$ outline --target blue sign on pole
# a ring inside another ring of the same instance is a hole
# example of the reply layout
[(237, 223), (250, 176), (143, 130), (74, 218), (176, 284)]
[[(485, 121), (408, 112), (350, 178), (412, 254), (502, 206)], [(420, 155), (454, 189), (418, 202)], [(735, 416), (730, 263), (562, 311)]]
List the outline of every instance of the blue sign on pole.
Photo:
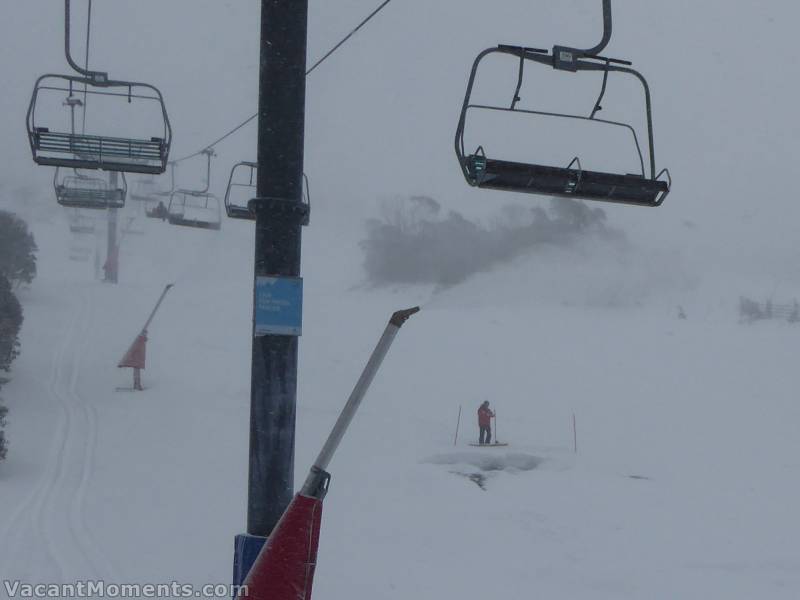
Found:
[(255, 336), (274, 335), (300, 336), (302, 331), (302, 311), (303, 281), (300, 277), (257, 276), (255, 287)]

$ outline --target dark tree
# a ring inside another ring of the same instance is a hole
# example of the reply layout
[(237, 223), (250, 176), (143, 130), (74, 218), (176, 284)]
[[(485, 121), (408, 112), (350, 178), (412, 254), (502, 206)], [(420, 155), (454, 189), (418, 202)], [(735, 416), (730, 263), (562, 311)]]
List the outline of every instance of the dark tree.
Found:
[(0, 211), (0, 272), (14, 285), (32, 282), (36, 274), (36, 255), (37, 247), (33, 235), (29, 231), (26, 223), (15, 215), (4, 211)]
[(5, 437), (4, 430), (6, 423), (7, 408), (1, 405), (0, 406), (0, 461), (6, 458), (7, 453), (8, 445), (7, 441)]
[(19, 355), (19, 341), (18, 336), (23, 320), (23, 314), (21, 306), (13, 292), (9, 281), (5, 275), (0, 273), (0, 371), (8, 372), (13, 361)]

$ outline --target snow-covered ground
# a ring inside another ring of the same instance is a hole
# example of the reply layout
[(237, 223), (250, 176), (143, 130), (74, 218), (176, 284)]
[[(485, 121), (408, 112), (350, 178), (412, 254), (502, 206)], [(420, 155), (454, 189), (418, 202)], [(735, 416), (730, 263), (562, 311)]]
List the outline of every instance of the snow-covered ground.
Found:
[[(381, 199), (426, 193), (448, 209), (490, 223), (505, 202), (546, 207), (546, 200), (468, 190), (453, 158), (452, 141), (470, 64), (477, 51), (501, 42), (538, 46), (592, 44), (600, 37), (598, 0), (534, 3), (527, 0), (432, 2), (410, 0), (392, 5), (308, 79), (306, 170), (311, 178), (313, 213), (304, 237), (305, 306), (299, 381), (296, 480), (301, 482), (393, 309), (421, 304), (424, 310), (403, 328), (332, 466), (314, 594), (315, 600), (656, 599), (793, 599), (799, 598), (800, 406), (796, 397), (796, 325), (778, 322), (738, 324), (738, 296), (789, 301), (800, 295), (796, 239), (798, 205), (785, 166), (797, 164), (797, 83), (784, 61), (763, 58), (792, 56), (800, 8), (796, 2), (615, 2), (615, 35), (607, 55), (633, 59), (652, 83), (659, 166), (671, 167), (676, 189), (658, 211), (608, 206), (608, 222), (631, 239), (624, 249), (588, 239), (572, 247), (542, 248), (444, 291), (423, 286), (374, 289), (365, 283), (358, 244)], [(36, 75), (64, 71), (61, 7), (44, 10), (39, 2), (4, 2), (0, 7), (0, 34), (8, 51), (0, 107), (0, 208), (16, 211), (30, 223), (39, 245), (39, 277), (20, 294), (25, 310), (21, 353), (2, 395), (9, 408), (9, 458), (0, 465), (0, 578), (36, 583), (99, 579), (115, 583), (224, 583), (230, 581), (234, 536), (245, 529), (253, 224), (224, 220), (221, 233), (182, 229), (149, 220), (123, 240), (120, 285), (97, 283), (92, 249), (105, 247), (102, 226), (93, 239), (73, 240), (50, 189), (52, 170), (33, 165), (21, 126)], [(256, 110), (258, 2), (95, 2), (91, 66), (163, 88), (175, 131), (174, 158), (201, 148)], [(378, 3), (371, 0), (310, 1), (309, 60), (320, 57)], [(166, 283), (176, 282), (150, 331), (144, 394), (116, 392), (131, 376), (115, 368)], [(542, 99), (590, 111), (601, 85), (598, 78), (571, 89), (535, 80), (522, 89), (525, 102)], [(255, 129), (252, 124), (218, 146), (211, 187), (218, 194), (233, 162), (255, 158)], [(498, 434), (508, 448), (471, 449), (477, 405), (488, 398), (498, 413)], [(641, 93), (614, 81), (603, 103), (608, 115), (642, 119)], [(508, 135), (513, 151), (548, 151), (540, 136)], [(186, 161), (178, 174), (178, 185), (191, 185), (204, 175), (202, 161)], [(458, 446), (452, 444), (459, 407), (464, 412)], [(77, 3), (75, 26), (82, 31), (85, 2)], [(496, 90), (506, 99), (513, 91), (513, 80)], [(75, 35), (74, 53), (83, 57), (82, 36)], [(576, 420), (578, 453), (573, 452), (573, 414)]]
[[(800, 499), (800, 407), (794, 394), (796, 327), (776, 322), (748, 326), (737, 324), (737, 291), (679, 269), (662, 289), (648, 284), (651, 272), (667, 263), (655, 252), (621, 263), (612, 251), (550, 248), (441, 292), (426, 288), (372, 289), (362, 283), (355, 244), (330, 244), (331, 217), (320, 209), (305, 236), (306, 313), (301, 349), (296, 479), (304, 475), (393, 308), (421, 303), (424, 309), (402, 331), (334, 463), (332, 489), (326, 501), (315, 598), (604, 598), (796, 598), (800, 590), (797, 506)], [(96, 578), (116, 582), (226, 583), (230, 578), (233, 538), (245, 524), (252, 225), (226, 221), (220, 233), (171, 227), (155, 220), (144, 223), (145, 233), (124, 238), (119, 286), (94, 282), (91, 263), (69, 261), (66, 219), (52, 218), (31, 223), (40, 247), (40, 276), (22, 295), (26, 313), (21, 355), (3, 395), (10, 407), (10, 458), (0, 466), (0, 574), (5, 579), (54, 582)], [(144, 393), (115, 392), (131, 375), (114, 368), (166, 282), (177, 282), (151, 329)], [(475, 409), (486, 397), (498, 411), (498, 438), (511, 444), (506, 448), (472, 449)], [(464, 412), (458, 446), (452, 444), (459, 405)], [(578, 453), (573, 452), (572, 414), (577, 420)], [(684, 305), (689, 319), (677, 319), (677, 303)]]

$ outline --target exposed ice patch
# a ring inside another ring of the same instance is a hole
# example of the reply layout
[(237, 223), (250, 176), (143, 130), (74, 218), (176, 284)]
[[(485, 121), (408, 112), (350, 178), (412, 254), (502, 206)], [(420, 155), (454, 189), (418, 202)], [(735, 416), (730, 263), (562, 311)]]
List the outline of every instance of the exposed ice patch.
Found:
[(449, 473), (467, 478), (481, 489), (486, 492), (489, 479), (501, 472), (514, 473), (535, 470), (545, 459), (532, 455), (519, 453), (510, 453), (496, 454), (496, 449), (492, 449), (489, 453), (482, 451), (466, 451), (434, 455), (426, 459), (422, 463), (459, 467), (454, 470), (449, 470)]
[(532, 455), (519, 453), (491, 454), (480, 452), (455, 452), (453, 453), (441, 454), (430, 457), (423, 462), (430, 464), (443, 465), (469, 465), (485, 472), (494, 472), (501, 471), (514, 472), (535, 470), (545, 459)]
[(481, 473), (466, 473), (458, 471), (450, 471), (450, 473), (464, 477), (465, 477), (477, 485), (481, 490), (486, 491), (486, 476)]

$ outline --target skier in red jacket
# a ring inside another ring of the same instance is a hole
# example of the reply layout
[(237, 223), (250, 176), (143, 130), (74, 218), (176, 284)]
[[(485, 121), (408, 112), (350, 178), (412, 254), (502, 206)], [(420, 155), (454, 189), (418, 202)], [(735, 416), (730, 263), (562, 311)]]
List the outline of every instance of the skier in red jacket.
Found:
[(491, 426), (491, 419), (496, 415), (489, 407), (489, 401), (487, 400), (482, 403), (477, 412), (478, 414), (478, 423), (480, 432), (479, 437), (479, 444), (490, 444), (492, 435)]

